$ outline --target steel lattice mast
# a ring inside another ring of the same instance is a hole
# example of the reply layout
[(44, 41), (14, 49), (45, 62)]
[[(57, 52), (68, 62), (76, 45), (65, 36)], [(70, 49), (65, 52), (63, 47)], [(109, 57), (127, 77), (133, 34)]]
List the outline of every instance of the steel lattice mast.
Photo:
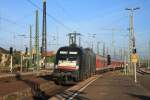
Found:
[[(35, 34), (35, 59), (37, 67), (40, 67), (39, 66), (39, 19), (38, 10), (36, 10), (36, 21)], [(37, 69), (38, 69), (39, 68), (37, 68)]]
[(43, 0), (43, 20), (42, 33), (42, 57), (46, 58), (45, 59), (45, 63), (46, 62), (47, 50), (47, 38), (46, 25), (46, 0)]

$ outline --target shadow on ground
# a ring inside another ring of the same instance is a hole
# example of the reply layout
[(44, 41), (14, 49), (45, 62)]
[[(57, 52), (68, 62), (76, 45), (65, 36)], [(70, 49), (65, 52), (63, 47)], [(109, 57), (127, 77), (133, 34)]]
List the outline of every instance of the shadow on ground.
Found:
[[(16, 79), (25, 83), (32, 89), (33, 99), (36, 100), (48, 100), (48, 99), (50, 96), (40, 89), (40, 84), (37, 83), (31, 80), (26, 79), (22, 79), (20, 74), (16, 74)], [(51, 79), (48, 79), (48, 76), (45, 77), (48, 81), (49, 80)], [(44, 77), (43, 77), (43, 78), (44, 78)]]
[(53, 81), (52, 77), (54, 76), (50, 75), (47, 75), (45, 76), (39, 76), (39, 77), (44, 79), (48, 81)]
[(127, 94), (133, 97), (137, 98), (141, 100), (150, 100), (150, 96), (143, 95), (133, 94), (129, 93)]

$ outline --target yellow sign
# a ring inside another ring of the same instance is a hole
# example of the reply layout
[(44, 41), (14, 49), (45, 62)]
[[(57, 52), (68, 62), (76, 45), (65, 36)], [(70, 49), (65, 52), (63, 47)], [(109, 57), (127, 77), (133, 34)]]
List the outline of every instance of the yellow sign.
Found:
[(131, 57), (131, 62), (133, 63), (137, 63), (138, 59), (138, 55), (136, 54), (132, 54)]

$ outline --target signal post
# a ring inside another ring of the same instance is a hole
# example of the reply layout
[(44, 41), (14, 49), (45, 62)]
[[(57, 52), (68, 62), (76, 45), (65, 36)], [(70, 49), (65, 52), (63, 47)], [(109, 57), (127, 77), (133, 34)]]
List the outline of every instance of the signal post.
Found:
[(137, 66), (136, 65), (138, 61), (138, 57), (139, 58), (137, 54), (136, 55), (136, 51), (134, 51), (131, 56), (131, 62), (133, 63), (134, 69), (134, 79), (135, 83), (137, 83), (137, 79), (136, 68)]

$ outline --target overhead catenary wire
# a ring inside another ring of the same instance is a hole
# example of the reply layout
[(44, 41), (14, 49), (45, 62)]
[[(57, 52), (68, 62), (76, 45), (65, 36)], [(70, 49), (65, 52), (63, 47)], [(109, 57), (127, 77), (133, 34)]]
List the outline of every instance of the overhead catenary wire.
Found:
[[(71, 28), (67, 26), (59, 20), (50, 14), (51, 13), (46, 12), (47, 16), (57, 23), (58, 24), (64, 27), (66, 30), (71, 31), (73, 30)], [(43, 9), (30, 0), (27, 0), (27, 2), (31, 4), (31, 5), (35, 7), (41, 11), (43, 11)]]
[[(21, 18), (15, 21), (12, 20), (8, 18), (0, 16), (0, 20), (3, 21), (4, 21), (10, 24), (24, 28), (26, 27), (22, 25), (22, 26), (19, 25), (23, 22), (20, 22), (28, 16), (26, 15)], [(8, 30), (7, 28), (8, 24), (7, 26), (0, 27), (1, 31), (3, 32), (12, 33), (10, 34), (16, 33), (16, 32), (12, 30)], [(20, 33), (28, 33), (26, 31), (24, 32), (17, 32)], [(28, 15), (29, 15), (29, 14), (28, 13)]]
[[(3, 21), (4, 21), (10, 24), (17, 26), (21, 28), (26, 28), (26, 26), (20, 23), (23, 23), (21, 22), (20, 22), (22, 18), (23, 20), (25, 17), (18, 19), (20, 20), (15, 21), (11, 20), (11, 19), (0, 16), (0, 20)], [(10, 25), (5, 25), (7, 26), (1, 26), (0, 29), (3, 31), (10, 33), (17, 33), (15, 32), (11, 30), (11, 31), (6, 28)], [(24, 33), (27, 33), (25, 30)], [(19, 33), (19, 32), (18, 31), (18, 33)]]
[[(0, 21), (2, 22), (3, 21), (8, 23), (14, 26), (19, 26), (17, 27), (25, 28), (25, 25), (22, 24), (22, 20), (26, 19), (29, 15), (30, 14), (26, 15), (22, 16), (24, 17), (17, 19), (16, 21), (9, 19), (11, 18), (5, 18), (7, 17), (0, 16)], [(12, 34), (17, 33), (14, 31), (9, 29), (8, 31), (8, 27), (9, 25), (6, 26), (2, 26), (0, 27), (0, 31), (10, 33)], [(8, 45), (4, 48), (10, 47), (8, 46), (12, 46), (12, 43), (8, 43), (2, 42), (6, 44), (5, 45), (7, 44)], [(19, 33), (28, 33), (26, 32), (17, 32)]]
[[(11, 24), (24, 28), (26, 27), (22, 24), (21, 23), (20, 21), (23, 19), (24, 19), (24, 17), (16, 21), (11, 20), (11, 19), (0, 16), (0, 20), (3, 21), (4, 21)], [(7, 27), (6, 25), (5, 27)]]
[(2, 20), (12, 24), (16, 24), (17, 23), (7, 18), (5, 18), (1, 16), (0, 17), (1, 22)]

